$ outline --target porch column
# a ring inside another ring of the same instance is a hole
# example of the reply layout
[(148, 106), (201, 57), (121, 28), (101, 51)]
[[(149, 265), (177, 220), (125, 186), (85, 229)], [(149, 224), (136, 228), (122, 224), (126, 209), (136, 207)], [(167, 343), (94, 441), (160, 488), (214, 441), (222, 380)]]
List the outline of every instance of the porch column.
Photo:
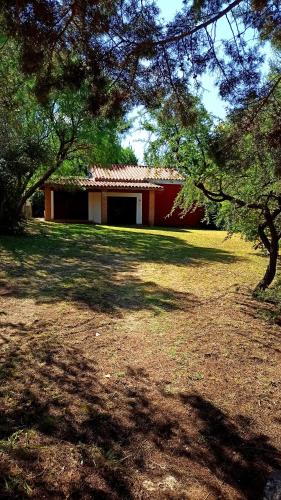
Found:
[(155, 218), (155, 191), (151, 191), (153, 190), (149, 191), (149, 214), (148, 216), (149, 226), (154, 226)]
[(55, 216), (54, 218), (54, 192), (55, 191), (51, 190), (51, 220), (54, 220)]
[(142, 193), (138, 193), (136, 196), (136, 204), (137, 202), (136, 209), (136, 223), (137, 225), (141, 225), (142, 223)]
[(88, 220), (96, 224), (101, 224), (101, 193), (99, 192), (89, 192), (88, 195)]
[(101, 224), (107, 224), (107, 192), (103, 192), (102, 190), (101, 197)]
[(88, 194), (88, 220), (92, 222), (94, 221), (94, 192), (89, 191)]
[(48, 187), (47, 186), (44, 190), (45, 200), (45, 208), (44, 212), (45, 220), (49, 221), (52, 217), (51, 216), (51, 189)]

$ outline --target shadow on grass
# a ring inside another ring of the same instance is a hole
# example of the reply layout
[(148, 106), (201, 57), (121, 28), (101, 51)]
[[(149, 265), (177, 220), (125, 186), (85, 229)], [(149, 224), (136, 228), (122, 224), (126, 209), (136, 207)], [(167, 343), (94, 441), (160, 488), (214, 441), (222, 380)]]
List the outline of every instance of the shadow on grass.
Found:
[[(266, 290), (260, 292), (250, 304), (245, 299), (244, 303), (250, 315), (255, 318), (259, 318), (269, 322), (269, 323), (274, 324), (281, 326), (281, 282), (278, 276), (273, 285)], [(281, 268), (279, 264), (277, 271), (280, 275)]]
[(175, 294), (174, 290), (159, 286), (152, 282), (144, 282), (133, 274), (140, 262), (167, 264), (179, 266), (199, 266), (213, 262), (230, 263), (240, 258), (228, 252), (213, 248), (207, 248), (190, 245), (182, 239), (169, 235), (164, 229), (163, 234), (147, 233), (142, 230), (115, 229), (76, 224), (70, 225), (40, 223), (33, 226), (36, 234), (20, 237), (3, 237), (0, 245), (4, 251), (0, 266), (5, 278), (0, 281), (3, 294), (34, 298), (38, 303), (62, 300), (73, 300), (80, 304), (103, 311), (114, 311), (122, 309), (136, 309), (149, 308), (155, 310), (185, 308), (195, 300), (191, 294)]
[(147, 373), (139, 366), (128, 367), (122, 377), (105, 378), (98, 364), (88, 359), (78, 349), (67, 347), (50, 335), (39, 336), (36, 329), (31, 329), (24, 343), (19, 333), (13, 336), (4, 356), (5, 369), (1, 373), (1, 396), (3, 401), (0, 422), (0, 489), (3, 498), (63, 498), (80, 499), (186, 498), (185, 493), (195, 484), (203, 491), (211, 493), (217, 498), (231, 498), (228, 487), (234, 488), (241, 498), (252, 500), (260, 499), (267, 474), (273, 468), (281, 468), (280, 454), (270, 443), (267, 436), (254, 433), (255, 423), (241, 415), (231, 418), (214, 404), (198, 393), (180, 394), (167, 394), (163, 388), (151, 381)]
[(188, 441), (188, 451), (179, 451), (179, 455), (185, 455), (203, 466), (208, 468), (215, 477), (233, 487), (245, 496), (249, 500), (255, 500), (262, 497), (262, 493), (269, 474), (274, 468), (279, 469), (281, 462), (281, 452), (270, 444), (270, 438), (264, 434), (256, 434), (254, 430), (256, 424), (253, 420), (241, 415), (231, 418), (224, 412), (210, 401), (205, 400), (200, 394), (185, 394), (180, 396), (183, 402), (192, 412), (192, 420), (199, 432), (199, 441)]
[[(238, 336), (247, 340), (247, 342), (252, 344), (252, 350), (256, 347), (265, 348), (271, 355), (275, 353), (281, 354), (281, 349), (280, 345), (281, 339), (281, 312), (279, 299), (279, 295), (276, 296), (276, 300), (266, 300), (266, 295), (260, 299), (255, 298), (246, 293), (241, 293), (236, 296), (236, 301), (239, 305), (240, 309), (247, 315), (256, 320), (262, 321), (267, 324), (263, 330), (252, 331), (250, 336), (248, 332), (240, 330), (235, 330), (235, 336)], [(252, 359), (257, 361), (257, 365), (261, 361), (261, 357), (252, 355)], [(268, 292), (274, 292), (274, 289), (269, 289)]]

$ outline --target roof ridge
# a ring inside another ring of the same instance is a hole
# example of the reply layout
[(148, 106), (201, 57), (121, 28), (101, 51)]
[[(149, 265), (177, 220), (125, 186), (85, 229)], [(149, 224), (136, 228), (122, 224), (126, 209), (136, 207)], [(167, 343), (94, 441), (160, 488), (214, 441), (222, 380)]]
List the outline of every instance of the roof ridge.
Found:
[(123, 168), (121, 167), (140, 168), (156, 169), (167, 170), (174, 170), (178, 171), (177, 167), (158, 165), (153, 166), (151, 165), (135, 165), (132, 163), (108, 163), (104, 165), (101, 163), (93, 163), (90, 165), (90, 169), (91, 168), (95, 167), (107, 169), (106, 168), (118, 167)]
[(91, 179), (97, 181), (121, 181), (126, 184), (131, 182), (168, 181), (183, 181), (183, 174), (177, 169), (165, 167), (156, 167), (141, 165), (117, 164), (113, 164), (110, 166), (104, 166), (92, 165), (89, 170), (90, 174), (80, 175), (64, 176), (52, 177), (51, 179), (58, 182), (73, 183), (77, 182), (78, 183), (84, 182), (85, 179)]

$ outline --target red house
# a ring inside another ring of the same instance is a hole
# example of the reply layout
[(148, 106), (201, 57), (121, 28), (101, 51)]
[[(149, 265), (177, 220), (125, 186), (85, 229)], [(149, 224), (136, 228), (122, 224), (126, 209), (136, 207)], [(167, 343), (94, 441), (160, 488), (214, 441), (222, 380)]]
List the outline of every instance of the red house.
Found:
[(170, 215), (175, 199), (181, 188), (184, 180), (177, 170), (143, 166), (127, 165), (113, 165), (108, 167), (93, 166), (90, 171), (88, 177), (55, 178), (46, 182), (43, 187), (45, 194), (45, 220), (81, 222), (89, 221), (98, 224), (121, 225), (180, 226), (195, 226), (199, 224), (204, 212), (200, 209), (193, 210), (182, 217), (181, 212), (178, 208)]

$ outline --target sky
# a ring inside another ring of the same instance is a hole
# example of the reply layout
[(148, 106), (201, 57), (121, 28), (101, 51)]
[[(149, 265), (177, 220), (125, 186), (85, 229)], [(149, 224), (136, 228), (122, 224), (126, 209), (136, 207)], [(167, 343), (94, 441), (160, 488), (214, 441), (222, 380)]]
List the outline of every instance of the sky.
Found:
[[(145, 145), (148, 139), (148, 133), (140, 129), (140, 121), (138, 116), (141, 111), (140, 109), (136, 109), (130, 113), (129, 118), (134, 120), (134, 124), (127, 135), (123, 138), (122, 145), (132, 147), (140, 163), (143, 163), (143, 156)], [(225, 108), (223, 103), (218, 94), (218, 91), (214, 83), (214, 79), (211, 76), (207, 75), (202, 80), (204, 91), (202, 98), (203, 103), (208, 111), (222, 119), (225, 115)], [(161, 10), (161, 16), (167, 21), (171, 21), (177, 12), (181, 10), (183, 4), (182, 0), (157, 0), (157, 4)]]

